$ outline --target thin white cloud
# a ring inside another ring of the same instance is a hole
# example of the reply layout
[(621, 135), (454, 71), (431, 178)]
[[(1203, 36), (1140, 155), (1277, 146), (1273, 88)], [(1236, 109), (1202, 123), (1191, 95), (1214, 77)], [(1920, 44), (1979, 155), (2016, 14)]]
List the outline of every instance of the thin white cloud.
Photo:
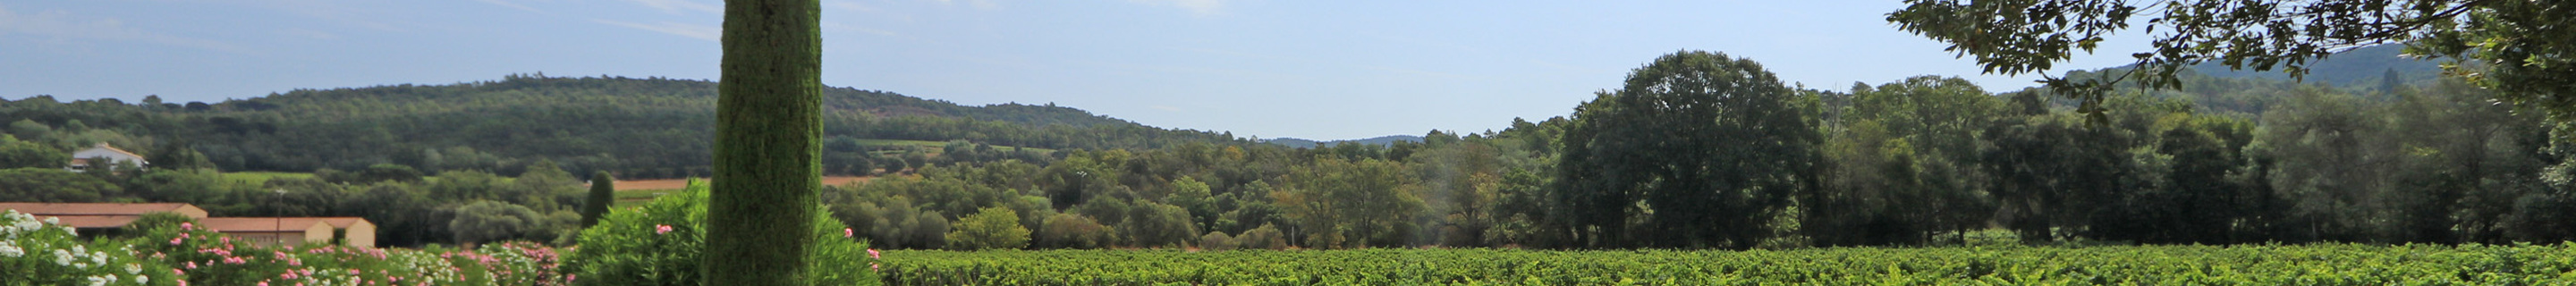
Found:
[(246, 48), (233, 44), (211, 40), (191, 38), (152, 32), (125, 26), (120, 20), (112, 18), (83, 19), (62, 11), (50, 11), (28, 14), (20, 14), (0, 6), (0, 35), (20, 34), (47, 37), (94, 40), (139, 42), (231, 52), (247, 52)]
[[(971, 6), (980, 9), (994, 9), (1000, 7), (997, 3), (990, 0), (963, 0)], [(953, 0), (936, 0), (943, 4), (952, 4), (962, 1)]]
[(284, 35), (325, 40), (338, 39), (339, 35), (315, 30), (296, 28), (281, 30), (277, 33)]
[(656, 24), (633, 23), (600, 19), (594, 19), (595, 22), (612, 25), (668, 34), (713, 41), (719, 41), (722, 34), (721, 27), (670, 22), (663, 22)]
[(1154, 5), (1167, 5), (1176, 7), (1191, 11), (1194, 15), (1203, 16), (1214, 15), (1222, 12), (1225, 5), (1224, 0), (1128, 0), (1131, 2), (1142, 3)]
[(712, 13), (723, 13), (723, 7), (718, 5), (689, 0), (628, 0), (649, 7), (672, 13), (683, 13), (687, 11), (694, 11)]
[(479, 1), (511, 8), (533, 12), (544, 12), (535, 8), (512, 2), (505, 0), (477, 0)]
[(856, 32), (886, 36), (897, 36), (897, 33), (890, 31), (859, 26), (843, 24), (832, 22), (823, 22), (820, 25), (824, 32)]
[(851, 1), (829, 1), (824, 3), (825, 6), (833, 8), (843, 9), (860, 12), (877, 12), (882, 10), (877, 8)]

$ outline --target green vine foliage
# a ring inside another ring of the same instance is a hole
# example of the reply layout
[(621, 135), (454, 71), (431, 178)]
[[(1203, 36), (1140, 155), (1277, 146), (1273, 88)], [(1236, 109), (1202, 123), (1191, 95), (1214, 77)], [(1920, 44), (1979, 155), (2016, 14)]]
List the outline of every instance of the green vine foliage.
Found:
[(2001, 246), (1934, 248), (1826, 248), (1779, 251), (1681, 251), (1677, 250), (1533, 251), (1497, 249), (1388, 249), (1309, 251), (1052, 250), (1048, 251), (898, 251), (887, 253), (886, 282), (891, 285), (2566, 285), (2576, 282), (2576, 245), (2406, 245), (2316, 244), (2312, 245), (2043, 247)]

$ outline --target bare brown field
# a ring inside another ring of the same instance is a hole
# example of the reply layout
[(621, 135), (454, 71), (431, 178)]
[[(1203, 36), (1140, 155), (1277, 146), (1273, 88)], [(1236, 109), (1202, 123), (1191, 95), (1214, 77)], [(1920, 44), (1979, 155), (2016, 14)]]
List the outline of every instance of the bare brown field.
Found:
[[(615, 182), (616, 191), (659, 190), (674, 190), (686, 187), (686, 179), (656, 179), (652, 180), (621, 180)], [(864, 182), (874, 177), (842, 176), (828, 176), (823, 178), (823, 184), (835, 186), (859, 182)]]

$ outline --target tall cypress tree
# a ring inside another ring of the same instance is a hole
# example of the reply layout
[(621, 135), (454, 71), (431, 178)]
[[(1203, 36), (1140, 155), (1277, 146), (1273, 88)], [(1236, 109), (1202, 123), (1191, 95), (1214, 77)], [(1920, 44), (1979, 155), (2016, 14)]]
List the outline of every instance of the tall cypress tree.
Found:
[(817, 211), (820, 184), (821, 116), (819, 0), (727, 0), (721, 40), (722, 54), (712, 187), (706, 223), (706, 252), (702, 265), (707, 285), (806, 285), (813, 217)]
[(596, 171), (592, 177), (589, 195), (580, 211), (581, 217), (581, 225), (586, 228), (595, 225), (599, 218), (609, 211), (609, 206), (615, 202), (613, 177), (608, 171)]

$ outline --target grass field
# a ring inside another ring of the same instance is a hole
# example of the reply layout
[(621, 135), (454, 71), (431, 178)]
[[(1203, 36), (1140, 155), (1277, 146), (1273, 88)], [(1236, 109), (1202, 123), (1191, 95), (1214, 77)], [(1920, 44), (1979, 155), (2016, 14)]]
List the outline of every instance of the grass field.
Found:
[(2479, 246), (2318, 244), (2289, 246), (2172, 246), (1865, 248), (1732, 251), (1623, 250), (1607, 251), (1540, 251), (1469, 249), (1399, 249), (1300, 251), (1063, 250), (1027, 251), (890, 251), (883, 255), (887, 285), (2576, 285), (2576, 243), (2547, 246)]
[(275, 178), (312, 178), (313, 174), (309, 173), (295, 172), (227, 172), (221, 174), (224, 181), (246, 184), (253, 186), (262, 186), (269, 180)]
[[(675, 192), (686, 187), (686, 179), (654, 179), (650, 180), (622, 180), (615, 182), (617, 203), (611, 205), (617, 207), (624, 207), (640, 205), (664, 194)], [(868, 181), (875, 177), (839, 176), (828, 176), (823, 178), (824, 185), (837, 186)]]
[[(911, 146), (925, 147), (926, 151), (934, 155), (944, 152), (944, 148), (948, 142), (939, 141), (901, 140), (869, 139), (859, 139), (858, 141), (865, 146), (877, 147), (878, 146), (892, 146), (896, 147)], [(1008, 152), (1015, 151), (1023, 147), (993, 145), (994, 150)], [(1050, 154), (1057, 151), (1053, 149), (1037, 148), (1024, 148), (1042, 154)], [(880, 152), (880, 155), (891, 154), (891, 153)]]

